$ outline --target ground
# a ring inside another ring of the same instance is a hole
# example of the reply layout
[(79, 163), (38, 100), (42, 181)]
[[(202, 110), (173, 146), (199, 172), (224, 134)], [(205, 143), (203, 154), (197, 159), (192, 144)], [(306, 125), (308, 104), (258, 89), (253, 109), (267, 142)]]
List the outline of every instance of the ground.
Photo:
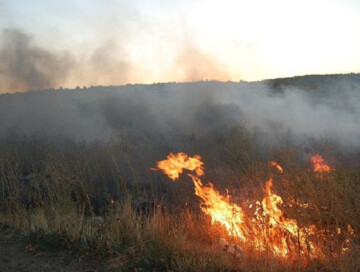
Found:
[(30, 272), (35, 271), (39, 272), (46, 271), (58, 272), (63, 271), (80, 271), (93, 272), (106, 270), (104, 263), (101, 263), (87, 259), (80, 258), (79, 254), (75, 254), (69, 250), (51, 249), (44, 243), (36, 243), (31, 244), (31, 239), (22, 237), (11, 230), (7, 229), (8, 230), (0, 230), (0, 271), (3, 272), (11, 271), (18, 272)]

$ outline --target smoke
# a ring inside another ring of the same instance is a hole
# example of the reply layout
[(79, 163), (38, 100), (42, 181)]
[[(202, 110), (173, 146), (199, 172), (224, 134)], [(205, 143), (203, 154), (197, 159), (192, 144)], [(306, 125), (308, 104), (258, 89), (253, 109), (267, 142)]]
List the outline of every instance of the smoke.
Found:
[(132, 67), (130, 62), (126, 60), (126, 51), (121, 48), (121, 46), (110, 40), (98, 47), (87, 57), (76, 57), (68, 52), (59, 53), (36, 45), (33, 39), (29, 34), (17, 29), (4, 29), (2, 35), (2, 41), (0, 45), (0, 93), (17, 92), (31, 90), (36, 90), (53, 88), (57, 88), (65, 86), (98, 85), (104, 85), (123, 84), (131, 80)]
[(19, 130), (28, 135), (58, 134), (81, 140), (108, 140), (111, 135), (116, 134), (126, 135), (139, 139), (145, 136), (168, 137), (174, 140), (192, 134), (202, 139), (212, 139), (225, 134), (237, 127), (245, 128), (251, 133), (256, 131), (260, 136), (260, 140), (270, 144), (281, 144), (285, 137), (290, 137), (296, 143), (322, 139), (334, 141), (349, 149), (358, 149), (360, 145), (360, 107), (360, 75), (340, 75), (338, 76), (308, 76), (291, 79), (284, 79), (251, 83), (243, 82), (238, 83), (209, 81), (190, 83), (177, 83), (142, 85), (130, 85), (119, 87), (95, 87), (70, 91), (50, 90), (0, 96), (0, 135), (6, 134), (9, 129)]
[[(249, 131), (260, 131), (264, 141), (279, 142), (287, 135), (291, 135), (297, 142), (306, 139), (329, 139), (340, 142), (346, 146), (360, 147), (360, 107), (360, 75), (345, 75), (341, 76), (311, 76), (250, 83), (244, 82), (237, 83), (201, 82), (178, 84), (131, 85), (120, 87), (94, 87), (72, 92), (52, 90), (0, 96), (0, 135), (12, 129), (19, 130), (29, 135), (41, 135), (45, 133), (60, 134), (79, 139), (94, 140), (107, 140), (114, 132), (129, 135), (167, 135), (173, 137), (195, 134), (201, 137), (213, 137), (226, 133), (234, 127), (243, 126)], [(140, 81), (141, 78), (152, 78), (151, 67), (139, 67), (127, 50), (125, 38), (123, 43), (110, 38), (105, 41), (101, 37), (99, 43), (84, 55), (47, 49), (46, 45), (39, 46), (31, 35), (15, 28), (10, 28), (3, 31), (0, 46), (0, 92), (13, 92), (29, 90), (57, 88), (61, 86), (108, 85), (121, 84)], [(178, 80), (187, 81), (211, 78), (226, 80), (229, 76), (227, 69), (217, 59), (200, 50), (191, 39), (186, 39), (179, 43), (171, 60), (166, 65), (169, 75)], [(170, 47), (171, 43), (167, 40), (164, 47)]]
[(151, 109), (151, 105), (140, 99), (135, 96), (133, 96), (129, 93), (125, 93), (121, 95), (116, 95), (112, 94), (108, 97), (104, 98), (99, 104), (99, 113), (103, 118), (103, 120), (107, 126), (108, 126), (113, 130), (125, 133), (138, 134), (145, 133), (151, 131), (151, 128), (156, 126), (156, 116), (152, 113)]
[(70, 71), (70, 67), (73, 65), (72, 60), (67, 54), (55, 54), (45, 49), (36, 46), (32, 44), (32, 38), (25, 33), (17, 29), (7, 29), (3, 31), (3, 37), (0, 49), (0, 90), (21, 91), (19, 90), (40, 89), (48, 88), (62, 84)]
[[(355, 87), (353, 83), (360, 80), (358, 75), (355, 81), (342, 81), (341, 76), (339, 80), (334, 79), (329, 82), (318, 89), (301, 89), (297, 86), (287, 86), (280, 92), (275, 92), (267, 86), (261, 87), (255, 90), (248, 89), (240, 92), (232, 91), (226, 94), (222, 95), (221, 103), (228, 103), (235, 102), (244, 113), (248, 121), (249, 127), (256, 127), (264, 133), (268, 137), (281, 141), (284, 135), (289, 134), (295, 139), (299, 141), (304, 141), (307, 139), (324, 139), (336, 142), (338, 141), (347, 146), (360, 146), (360, 129), (359, 122), (360, 110), (356, 106), (360, 101), (360, 90), (359, 85)], [(306, 77), (302, 80), (306, 81)]]
[(225, 81), (229, 79), (230, 75), (224, 65), (214, 57), (212, 57), (199, 49), (196, 45), (189, 41), (185, 41), (180, 49), (177, 56), (175, 60), (175, 66), (172, 70), (172, 74), (178, 74), (178, 79), (181, 81), (193, 81), (209, 79), (214, 80), (220, 80)]
[[(16, 28), (9, 28), (2, 31), (0, 43), (0, 93), (23, 92), (29, 90), (37, 90), (62, 87), (71, 88), (78, 86), (97, 86), (121, 85), (129, 83), (151, 82), (155, 79), (167, 78), (171, 81), (192, 81), (208, 79), (225, 80), (230, 78), (229, 68), (225, 66), (213, 56), (202, 51), (189, 39), (182, 41), (174, 52), (168, 52), (170, 61), (163, 64), (165, 73), (154, 68), (160, 64), (154, 59), (140, 62), (131, 58), (131, 54), (126, 50), (126, 44), (130, 42), (128, 38), (122, 43), (110, 38), (99, 38), (99, 45), (87, 47), (85, 45), (83, 55), (68, 51), (58, 52), (43, 44), (39, 45), (31, 34)], [(173, 48), (172, 42), (165, 41), (166, 48)]]

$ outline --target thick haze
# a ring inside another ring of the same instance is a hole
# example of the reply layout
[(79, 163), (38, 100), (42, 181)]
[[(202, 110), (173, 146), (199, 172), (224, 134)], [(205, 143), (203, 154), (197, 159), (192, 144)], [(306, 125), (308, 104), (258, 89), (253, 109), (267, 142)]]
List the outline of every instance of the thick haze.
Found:
[(351, 0), (287, 1), (283, 0), (269, 1), (221, 0), (167, 1), (114, 0), (108, 1), (83, 0), (67, 1), (40, 1), (0, 0), (0, 93), (16, 92), (34, 89), (102, 85), (117, 85), (129, 83), (143, 83), (206, 80), (255, 80), (309, 74), (324, 74), (360, 72), (360, 1)]
[[(309, 74), (360, 73), (360, 2), (351, 0), (287, 1), (283, 0), (267, 1), (224, 0), (164, 1), (116, 0), (104, 1), (86, 0), (64, 1), (38, 1), (0, 0), (0, 94), (55, 88), (60, 90), (40, 91), (0, 96), (0, 134), (5, 135), (12, 130), (23, 132), (27, 135), (62, 135), (81, 140), (106, 140), (113, 134), (137, 136), (152, 135), (174, 138), (194, 134), (200, 137), (214, 137), (225, 134), (233, 127), (240, 126), (259, 136), (261, 141), (277, 143), (290, 135), (295, 141), (302, 142), (314, 139), (329, 139), (339, 141), (346, 147), (360, 147), (359, 75), (317, 76), (249, 83), (240, 80), (255, 80)], [(195, 81), (194, 83), (141, 85), (145, 83)], [(228, 82), (224, 83), (212, 81), (195, 82), (208, 79)], [(128, 84), (138, 84), (119, 87), (105, 87)]]
[(164, 137), (174, 143), (176, 138), (191, 135), (204, 139), (209, 139), (228, 133), (233, 127), (244, 127), (251, 133), (255, 132), (264, 142), (278, 144), (289, 136), (299, 144), (311, 140), (328, 139), (340, 142), (346, 148), (360, 148), (360, 75), (341, 75), (339, 76), (316, 76), (251, 83), (243, 82), (238, 83), (204, 82), (176, 84), (132, 85), (120, 87), (96, 87), (88, 89), (70, 90), (55, 90), (31, 92), (20, 94), (0, 95), (0, 135), (4, 135), (13, 130), (30, 135), (60, 135), (81, 140), (108, 140), (111, 135), (125, 135), (142, 138), (151, 135), (158, 139)]

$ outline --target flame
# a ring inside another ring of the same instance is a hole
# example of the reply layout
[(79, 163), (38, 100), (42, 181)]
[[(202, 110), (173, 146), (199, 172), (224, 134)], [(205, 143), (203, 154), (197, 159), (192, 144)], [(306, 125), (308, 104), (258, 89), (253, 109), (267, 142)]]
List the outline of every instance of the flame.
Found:
[(275, 167), (276, 167), (280, 173), (283, 173), (283, 169), (278, 163), (274, 161), (270, 161), (268, 164), (270, 165), (268, 166)]
[(321, 155), (316, 154), (311, 157), (311, 161), (313, 165), (314, 171), (315, 172), (322, 174), (323, 173), (329, 173), (331, 170), (330, 166), (327, 165)]
[(189, 174), (193, 181), (195, 188), (195, 193), (202, 201), (201, 208), (203, 212), (211, 217), (212, 225), (216, 222), (221, 223), (227, 230), (229, 234), (238, 237), (245, 242), (246, 238), (243, 230), (239, 224), (244, 223), (245, 215), (242, 209), (238, 205), (229, 203), (230, 196), (228, 194), (224, 196), (219, 193), (216, 189), (212, 183), (210, 183), (206, 186), (204, 186), (201, 180), (197, 177), (193, 175)]
[[(271, 253), (275, 256), (291, 259), (296, 259), (300, 258), (305, 261), (309, 258), (323, 259), (325, 256), (323, 252), (322, 245), (319, 241), (324, 236), (325, 230), (319, 230), (314, 224), (300, 227), (296, 220), (287, 218), (281, 208), (283, 201), (281, 197), (272, 192), (273, 180), (271, 176), (267, 182), (264, 191), (265, 195), (263, 199), (247, 206), (255, 211), (251, 212), (245, 211), (241, 206), (231, 202), (231, 197), (228, 192), (224, 195), (219, 192), (211, 182), (204, 184), (200, 178), (204, 173), (203, 163), (200, 156), (190, 157), (183, 153), (178, 153), (176, 156), (170, 153), (167, 160), (158, 162), (158, 170), (161, 170), (173, 180), (176, 180), (182, 172), (183, 168), (195, 171), (195, 175), (187, 174), (192, 179), (195, 189), (195, 195), (201, 199), (201, 209), (205, 214), (210, 216), (212, 224), (218, 223), (224, 227), (228, 234), (239, 240), (243, 248), (251, 248), (261, 252), (266, 251)], [(283, 171), (282, 167), (276, 162), (270, 162), (268, 166), (275, 167), (282, 173)]]
[(261, 202), (257, 201), (254, 216), (248, 216), (241, 207), (234, 203), (230, 203), (230, 195), (221, 195), (211, 182), (206, 187), (198, 177), (188, 174), (192, 179), (195, 186), (195, 193), (202, 201), (201, 208), (203, 212), (211, 217), (212, 224), (219, 223), (225, 227), (229, 235), (239, 238), (242, 243), (259, 251), (263, 251), (267, 250), (271, 252), (276, 256), (294, 258), (300, 253), (304, 258), (309, 255), (314, 258), (323, 258), (322, 250), (307, 238), (316, 232), (315, 225), (302, 228), (298, 227), (296, 220), (286, 218), (279, 207), (282, 203), (282, 198), (271, 191), (273, 181), (271, 179), (267, 181), (265, 191), (266, 195)]
[(195, 171), (197, 176), (202, 176), (204, 173), (203, 163), (200, 156), (196, 154), (194, 157), (190, 157), (186, 154), (181, 152), (175, 155), (172, 152), (168, 155), (166, 160), (159, 161), (157, 164), (157, 168), (149, 168), (152, 170), (162, 170), (170, 179), (175, 180), (179, 178), (180, 174), (182, 174), (184, 169), (192, 171)]
[[(351, 225), (349, 223), (347, 226), (347, 236), (344, 243), (343, 244), (341, 250), (343, 254), (350, 250), (350, 244), (351, 242), (349, 237), (356, 237), (355, 233)], [(339, 227), (338, 233), (339, 235), (341, 234), (341, 230)]]

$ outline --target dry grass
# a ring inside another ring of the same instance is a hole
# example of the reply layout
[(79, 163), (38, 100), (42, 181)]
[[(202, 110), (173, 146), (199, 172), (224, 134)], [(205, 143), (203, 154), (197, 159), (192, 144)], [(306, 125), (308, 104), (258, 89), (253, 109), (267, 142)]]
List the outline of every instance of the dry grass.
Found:
[[(211, 225), (208, 217), (200, 213), (198, 201), (194, 195), (192, 185), (186, 177), (176, 183), (169, 182), (162, 174), (147, 170), (166, 155), (169, 147), (153, 139), (143, 140), (141, 144), (114, 140), (106, 144), (96, 143), (91, 144), (77, 143), (66, 140), (56, 143), (17, 137), (4, 140), (0, 145), (0, 224), (21, 230), (25, 236), (34, 233), (49, 237), (56, 237), (72, 248), (87, 251), (106, 260), (110, 269), (122, 271), (141, 268), (147, 271), (311, 271), (327, 270), (355, 271), (360, 269), (359, 247), (360, 243), (358, 236), (352, 240), (348, 253), (340, 257), (321, 260), (311, 260), (307, 264), (276, 259), (270, 253), (246, 252), (236, 258), (223, 250), (218, 239), (227, 235), (221, 227)], [(203, 155), (206, 166), (207, 179), (212, 181), (222, 190), (228, 187), (234, 196), (234, 202), (246, 199), (261, 199), (264, 193), (262, 189), (270, 171), (266, 165), (268, 159), (276, 160), (284, 167), (285, 175), (274, 177), (274, 191), (285, 200), (284, 208), (288, 217), (296, 219), (301, 224), (313, 223), (322, 228), (333, 230), (339, 228), (345, 231), (349, 223), (359, 236), (360, 226), (360, 167), (356, 156), (340, 154), (338, 149), (327, 149), (322, 146), (318, 149), (334, 166), (336, 170), (320, 179), (313, 173), (299, 147), (286, 147), (260, 152), (243, 132), (235, 131), (224, 137), (203, 144), (196, 139), (186, 138), (182, 144), (184, 152)], [(304, 209), (287, 206), (285, 201), (292, 197), (309, 204), (312, 208)], [(340, 238), (327, 241), (329, 250), (340, 245)], [(110, 204), (110, 199), (116, 200), (114, 204)], [(103, 216), (103, 221), (95, 216)]]

